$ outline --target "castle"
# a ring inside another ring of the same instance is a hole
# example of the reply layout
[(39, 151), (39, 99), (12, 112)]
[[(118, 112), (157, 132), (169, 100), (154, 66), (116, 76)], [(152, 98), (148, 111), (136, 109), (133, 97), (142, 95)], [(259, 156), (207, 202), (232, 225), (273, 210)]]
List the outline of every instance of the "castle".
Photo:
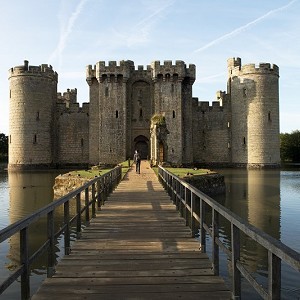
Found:
[(62, 94), (57, 92), (58, 74), (48, 65), (30, 66), (26, 60), (23, 65), (9, 69), (10, 95), (9, 150), (9, 169), (54, 168), (68, 166), (83, 166), (103, 164), (115, 164), (133, 157), (134, 149), (139, 149), (144, 159), (149, 158), (154, 165), (163, 162), (178, 166), (187, 165), (241, 166), (250, 168), (255, 167), (277, 167), (280, 162), (279, 137), (279, 67), (268, 63), (241, 65), (241, 58), (229, 58), (228, 63), (228, 75), (227, 92), (217, 91), (217, 98), (211, 105), (207, 102), (201, 102), (192, 96), (192, 87), (195, 80), (195, 65), (191, 64), (187, 67), (183, 61), (166, 61), (162, 64), (158, 61), (153, 62), (145, 68), (141, 65), (136, 68), (133, 61), (111, 61), (107, 64), (101, 60), (94, 66), (88, 66), (86, 70), (86, 80), (89, 86), (89, 103), (83, 103), (81, 107), (77, 101), (77, 89), (71, 89)]

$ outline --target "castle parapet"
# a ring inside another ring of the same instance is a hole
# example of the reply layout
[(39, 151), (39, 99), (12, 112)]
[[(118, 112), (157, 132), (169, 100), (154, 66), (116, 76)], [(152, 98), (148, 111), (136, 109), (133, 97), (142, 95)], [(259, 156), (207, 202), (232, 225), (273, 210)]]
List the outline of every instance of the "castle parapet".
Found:
[(24, 60), (24, 65), (14, 67), (10, 69), (9, 70), (9, 78), (15, 76), (23, 75), (38, 76), (49, 77), (47, 78), (51, 79), (56, 82), (58, 81), (58, 76), (57, 72), (54, 71), (51, 65), (43, 64), (39, 66), (30, 66), (28, 60)]
[(59, 92), (58, 94), (57, 92), (57, 100), (58, 102), (67, 103), (76, 103), (77, 101), (77, 90), (76, 88), (74, 89), (67, 89), (67, 92), (64, 92), (63, 94)]
[(254, 64), (247, 64), (242, 66), (240, 58), (231, 58), (227, 60), (228, 66), (229, 76), (239, 76), (249, 74), (272, 74), (278, 76), (279, 76), (279, 68), (276, 64), (271, 65), (270, 63), (261, 63), (257, 66)]
[(60, 115), (64, 114), (77, 113), (89, 113), (89, 103), (82, 103), (82, 108), (79, 103), (71, 103), (68, 105), (65, 104), (67, 103), (60, 102), (56, 104), (56, 109), (58, 114)]
[(191, 79), (193, 81), (195, 80), (196, 68), (194, 64), (190, 64), (188, 69), (183, 61), (176, 60), (175, 65), (173, 65), (171, 60), (166, 60), (162, 66), (160, 63), (160, 61), (156, 61), (152, 62), (151, 66), (152, 70), (152, 76), (155, 80), (156, 79), (158, 75), (163, 75), (164, 78), (168, 73), (171, 76), (176, 75), (177, 78), (181, 80), (187, 77)]
[(269, 63), (261, 63), (257, 66), (254, 64), (249, 64), (242, 66), (241, 71), (244, 74), (254, 73), (261, 74), (269, 74), (271, 73), (275, 75), (279, 76), (279, 68), (278, 66), (274, 64), (272, 65)]
[(212, 101), (212, 105), (210, 105), (208, 101), (202, 101), (198, 102), (199, 111), (203, 112), (207, 112), (212, 111), (214, 112), (217, 111), (222, 111), (223, 109), (223, 107), (222, 102), (218, 101)]

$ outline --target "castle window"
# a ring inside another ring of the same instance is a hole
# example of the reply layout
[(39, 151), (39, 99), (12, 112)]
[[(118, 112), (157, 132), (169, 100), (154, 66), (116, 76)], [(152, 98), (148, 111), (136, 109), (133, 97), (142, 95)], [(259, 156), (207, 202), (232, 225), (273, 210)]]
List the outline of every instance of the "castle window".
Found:
[(84, 145), (84, 141), (82, 137), (81, 139), (81, 147), (85, 146)]
[(173, 118), (175, 118), (175, 111), (173, 109)]
[(230, 149), (230, 143), (228, 141), (228, 149)]
[(227, 127), (230, 128), (230, 122), (228, 120), (227, 125)]
[(36, 144), (37, 142), (37, 135), (35, 134), (33, 138), (33, 144)]
[(37, 122), (40, 118), (40, 116), (39, 111), (37, 111), (36, 118)]
[(243, 97), (246, 97), (247, 95), (247, 89), (245, 88), (243, 88)]
[(166, 81), (170, 81), (170, 74), (166, 74), (165, 77)]
[(163, 75), (162, 74), (158, 74), (157, 76), (157, 80), (160, 82), (164, 81), (163, 80)]
[(143, 117), (143, 112), (141, 108), (140, 111), (140, 117)]
[(271, 112), (269, 110), (268, 115), (268, 121), (271, 121)]
[(119, 116), (118, 110), (116, 110), (116, 118), (120, 117)]
[(243, 144), (246, 145), (246, 139), (247, 138), (243, 137)]
[(107, 86), (105, 89), (105, 95), (107, 98), (109, 94), (109, 90)]
[(119, 85), (122, 85), (123, 81), (123, 75), (119, 75), (121, 74), (117, 75), (117, 81)]
[(103, 82), (107, 80), (107, 75), (105, 74), (103, 75), (102, 76), (100, 80), (102, 81), (100, 82)]

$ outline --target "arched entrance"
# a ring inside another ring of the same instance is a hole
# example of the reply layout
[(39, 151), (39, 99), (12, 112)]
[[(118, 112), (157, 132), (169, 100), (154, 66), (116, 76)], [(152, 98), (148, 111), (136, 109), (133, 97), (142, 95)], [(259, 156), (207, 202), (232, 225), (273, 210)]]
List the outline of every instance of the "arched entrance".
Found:
[(149, 156), (149, 141), (145, 136), (139, 135), (141, 136), (137, 136), (134, 140), (134, 150), (139, 150), (142, 159), (147, 159)]

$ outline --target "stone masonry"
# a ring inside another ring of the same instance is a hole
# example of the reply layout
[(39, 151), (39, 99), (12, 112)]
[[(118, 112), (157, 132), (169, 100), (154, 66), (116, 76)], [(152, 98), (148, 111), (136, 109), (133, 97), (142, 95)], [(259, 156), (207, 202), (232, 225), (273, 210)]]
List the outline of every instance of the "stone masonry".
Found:
[[(89, 103), (83, 103), (81, 108), (77, 102), (77, 89), (72, 89), (62, 94), (57, 92), (58, 75), (49, 65), (30, 66), (26, 60), (22, 66), (9, 69), (10, 96), (9, 169), (54, 168), (66, 166), (83, 166), (107, 164), (115, 164), (133, 157), (134, 149), (139, 149), (144, 159), (149, 158), (153, 164), (166, 163), (176, 166), (188, 165), (262, 167), (276, 167), (280, 164), (279, 143), (279, 70), (277, 66), (266, 63), (246, 65), (242, 66), (240, 58), (230, 58), (228, 62), (228, 80), (226, 92), (218, 91), (212, 105), (192, 97), (192, 87), (195, 80), (195, 65), (191, 64), (187, 66), (183, 61), (166, 61), (162, 64), (157, 60), (147, 67), (139, 66), (135, 68), (133, 61), (107, 62), (100, 61), (93, 66), (86, 66), (86, 78), (90, 92)], [(156, 122), (163, 119), (163, 124)]]

